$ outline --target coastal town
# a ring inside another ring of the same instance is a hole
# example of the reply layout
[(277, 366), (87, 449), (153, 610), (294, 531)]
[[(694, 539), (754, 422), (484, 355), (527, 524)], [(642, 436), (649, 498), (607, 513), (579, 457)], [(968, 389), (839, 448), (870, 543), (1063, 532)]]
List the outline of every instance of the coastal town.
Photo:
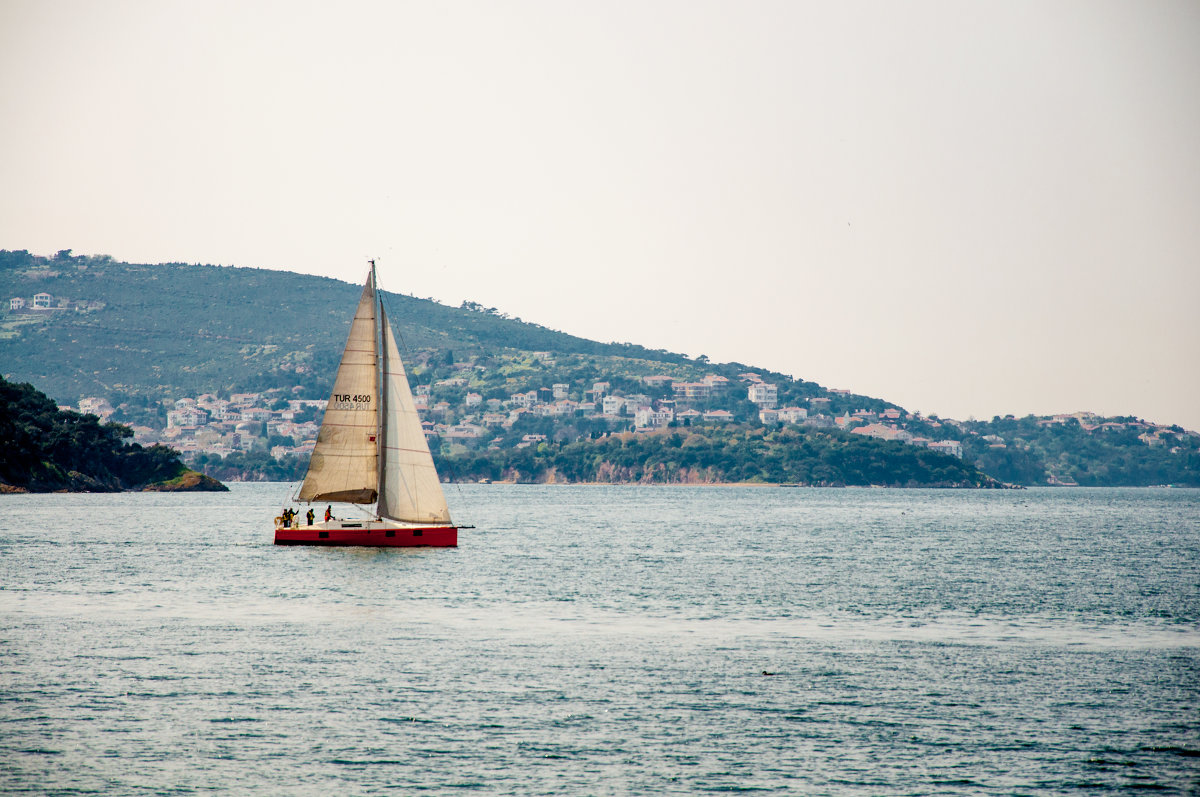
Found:
[[(868, 436), (902, 441), (961, 457), (963, 448), (958, 440), (934, 440), (908, 432), (902, 424), (917, 417), (892, 408), (877, 412), (862, 409), (837, 415), (829, 413), (830, 397), (810, 397), (804, 406), (779, 406), (779, 387), (754, 373), (742, 373), (737, 381), (712, 373), (696, 381), (684, 381), (657, 374), (640, 377), (641, 391), (623, 390), (604, 380), (583, 384), (557, 383), (509, 394), (506, 398), (488, 397), (472, 389), (469, 373), (414, 386), (412, 393), (431, 447), (447, 446), (520, 448), (550, 439), (561, 441), (582, 436), (580, 425), (593, 437), (616, 432), (647, 432), (658, 428), (753, 422), (769, 426), (790, 424), (815, 428), (837, 428)], [(162, 443), (179, 450), (187, 459), (201, 453), (224, 456), (240, 451), (266, 450), (274, 459), (308, 455), (313, 449), (326, 401), (292, 397), (283, 388), (264, 392), (231, 394), (223, 397), (210, 393), (163, 402), (162, 424), (132, 423), (135, 441), (146, 445)], [(82, 397), (76, 410), (108, 420), (122, 410), (103, 397)], [(744, 399), (744, 413), (712, 405), (736, 406), (729, 398)], [(549, 359), (549, 353), (534, 353), (535, 358)]]
[[(709, 426), (737, 423), (831, 429), (923, 447), (960, 458), (964, 456), (962, 437), (968, 433), (961, 422), (906, 412), (898, 408), (831, 411), (831, 404), (850, 395), (847, 391), (829, 390), (829, 395), (808, 397), (800, 404), (779, 405), (780, 386), (751, 371), (732, 379), (712, 373), (692, 382), (657, 374), (639, 377), (640, 390), (616, 388), (608, 381), (573, 383), (559, 382), (498, 397), (472, 390), (475, 370), (469, 363), (460, 366), (460, 373), (413, 387), (414, 398), (431, 449), (521, 448), (551, 440), (558, 442), (625, 432), (644, 433), (665, 427)], [(161, 443), (179, 450), (188, 461), (201, 454), (226, 457), (236, 452), (265, 452), (275, 459), (306, 458), (314, 448), (326, 400), (294, 397), (300, 387), (219, 396), (213, 393), (163, 401), (157, 414), (162, 423), (133, 423), (134, 440), (144, 445)], [(1084, 411), (1039, 419), (1040, 427), (1077, 422), (1084, 430), (1101, 433), (1133, 429), (1147, 446), (1164, 445), (1170, 429), (1139, 420), (1107, 421)], [(82, 397), (76, 410), (106, 419), (128, 417), (123, 405), (114, 406), (106, 397)], [(990, 449), (1003, 449), (1014, 443), (994, 434), (982, 438)], [(546, 362), (551, 356), (543, 351), (532, 355)], [(929, 430), (941, 430), (934, 439)]]

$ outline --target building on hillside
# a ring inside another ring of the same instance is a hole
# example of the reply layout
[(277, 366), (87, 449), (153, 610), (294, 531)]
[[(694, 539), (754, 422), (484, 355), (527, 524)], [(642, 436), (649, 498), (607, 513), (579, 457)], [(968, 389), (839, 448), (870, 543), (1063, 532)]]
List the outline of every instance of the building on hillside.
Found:
[(209, 413), (201, 408), (192, 406), (181, 408), (167, 413), (167, 427), (181, 427), (181, 428), (202, 426), (208, 423), (209, 417)]
[(80, 398), (79, 405), (79, 412), (82, 414), (91, 414), (104, 419), (113, 414), (114, 410), (107, 398), (97, 397)]
[(569, 389), (569, 384), (563, 383), (556, 383), (552, 385), (552, 398), (557, 401), (566, 399), (568, 397)]
[(778, 419), (780, 423), (790, 423), (797, 424), (802, 423), (807, 419), (808, 415), (807, 409), (798, 407), (786, 407), (778, 410)]
[(446, 427), (441, 433), (442, 437), (449, 440), (456, 440), (460, 442), (472, 441), (477, 440), (485, 435), (485, 430), (481, 427), (469, 424), (460, 424)]
[(778, 398), (778, 389), (776, 385), (769, 383), (761, 382), (751, 383), (748, 389), (748, 400), (762, 408), (772, 409), (776, 406)]
[(846, 412), (841, 416), (836, 417), (834, 420), (836, 426), (841, 429), (849, 429), (854, 425), (863, 423), (862, 419), (860, 418), (851, 417), (850, 413)]
[(730, 380), (723, 376), (712, 374), (708, 374), (701, 381), (709, 386), (711, 395), (721, 395), (726, 392), (730, 384)]
[(33, 309), (49, 309), (52, 307), (53, 297), (51, 294), (43, 292), (34, 295), (33, 300)]
[(910, 432), (880, 423), (873, 423), (853, 429), (852, 433), (880, 439), (904, 442), (912, 442), (913, 436)]
[(10, 301), (10, 311), (19, 311), (24, 309), (26, 305), (24, 298), (18, 297), (13, 297)]
[(669, 425), (674, 419), (674, 413), (668, 409), (654, 409), (650, 407), (643, 407), (638, 409), (635, 415), (635, 428), (656, 428)]
[(929, 443), (927, 447), (932, 450), (951, 455), (961, 459), (963, 455), (962, 445), (961, 441), (949, 440), (937, 441)]
[(602, 412), (606, 415), (619, 415), (622, 409), (626, 406), (624, 398), (610, 395), (605, 395), (602, 401)]
[(672, 387), (676, 400), (685, 402), (694, 401), (703, 401), (709, 399), (712, 394), (712, 386), (705, 382), (673, 382)]
[(728, 422), (732, 421), (734, 416), (731, 412), (724, 410), (713, 410), (704, 413), (702, 418), (706, 421), (713, 422)]
[(578, 406), (576, 402), (564, 399), (555, 402), (550, 406), (552, 415), (559, 417), (573, 417)]

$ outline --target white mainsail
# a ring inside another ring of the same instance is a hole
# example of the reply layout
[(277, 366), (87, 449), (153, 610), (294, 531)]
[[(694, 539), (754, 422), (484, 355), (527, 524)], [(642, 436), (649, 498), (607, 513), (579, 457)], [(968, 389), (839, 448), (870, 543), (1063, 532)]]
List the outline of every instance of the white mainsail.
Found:
[(383, 423), (383, 457), (380, 472), (381, 488), (377, 511), (380, 516), (404, 521), (450, 523), (450, 515), (392, 331), (381, 306), (380, 315), (383, 343), (383, 405), (385, 412)]
[(379, 468), (377, 435), (379, 426), (378, 397), (377, 319), (374, 271), (372, 270), (358, 305), (304, 482), (297, 497), (301, 502), (328, 501), (366, 504), (375, 502), (378, 495)]

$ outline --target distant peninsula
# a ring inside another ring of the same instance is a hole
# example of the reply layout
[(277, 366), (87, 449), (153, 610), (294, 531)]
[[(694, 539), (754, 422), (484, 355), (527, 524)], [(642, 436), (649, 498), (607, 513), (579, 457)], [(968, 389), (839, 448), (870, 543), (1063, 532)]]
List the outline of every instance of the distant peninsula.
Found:
[(129, 427), (114, 423), (102, 423), (97, 416), (59, 409), (54, 401), (28, 383), (12, 383), (0, 376), (0, 493), (49, 492), (190, 491), (228, 491), (227, 487), (215, 479), (185, 468), (177, 452), (164, 446), (143, 447), (136, 443), (127, 443), (133, 434)]

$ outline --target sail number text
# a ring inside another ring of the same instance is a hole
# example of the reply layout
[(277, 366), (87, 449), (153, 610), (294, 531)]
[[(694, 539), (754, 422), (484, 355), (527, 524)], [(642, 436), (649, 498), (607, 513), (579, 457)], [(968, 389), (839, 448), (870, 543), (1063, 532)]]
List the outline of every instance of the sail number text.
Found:
[(369, 410), (371, 404), (372, 396), (368, 394), (333, 394), (327, 408), (339, 410)]

